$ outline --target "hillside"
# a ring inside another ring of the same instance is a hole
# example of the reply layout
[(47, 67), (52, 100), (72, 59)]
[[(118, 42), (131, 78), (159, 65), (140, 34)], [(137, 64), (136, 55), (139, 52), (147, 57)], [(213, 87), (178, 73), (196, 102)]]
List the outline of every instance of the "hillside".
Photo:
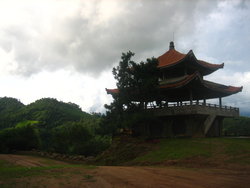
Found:
[(25, 118), (25, 119), (32, 120), (40, 121), (44, 126), (49, 127), (54, 127), (60, 125), (65, 122), (70, 121), (78, 121), (84, 118), (90, 118), (90, 114), (87, 113), (82, 111), (79, 106), (73, 103), (67, 103), (59, 101), (55, 99), (49, 98), (44, 98), (36, 101), (26, 106), (23, 110), (23, 114)]
[(206, 166), (215, 167), (217, 166), (224, 167), (237, 165), (240, 168), (250, 168), (250, 138), (177, 138), (154, 140), (145, 140), (126, 137), (117, 137), (113, 142), (109, 149), (97, 157), (98, 164), (107, 165), (175, 165), (189, 167), (195, 167)]
[(80, 154), (88, 156), (91, 155), (95, 155), (107, 148), (111, 139), (111, 135), (103, 135), (102, 132), (104, 132), (99, 124), (102, 118), (101, 115), (96, 114), (92, 115), (82, 111), (80, 107), (73, 103), (66, 103), (50, 98), (44, 98), (36, 101), (28, 105), (24, 105), (16, 99), (4, 97), (0, 101), (1, 116), (0, 119), (0, 153), (9, 153), (18, 150), (26, 150), (37, 149), (45, 151), (62, 153), (67, 154)]
[(46, 98), (40, 99), (28, 105), (24, 105), (19, 101), (17, 99), (4, 97), (5, 98), (0, 98), (0, 129), (5, 128), (11, 127), (15, 127), (18, 122), (23, 121), (31, 120), (38, 121), (45, 126), (51, 128), (59, 125), (64, 122), (71, 121), (78, 121), (85, 118), (89, 118), (92, 116), (87, 113), (82, 111), (79, 106), (73, 103), (68, 103), (62, 102), (52, 98)]
[(0, 129), (1, 129), (14, 126), (16, 123), (22, 119), (21, 115), (22, 111), (25, 106), (25, 105), (18, 100), (14, 98), (6, 97), (2, 97), (4, 98), (0, 98)]

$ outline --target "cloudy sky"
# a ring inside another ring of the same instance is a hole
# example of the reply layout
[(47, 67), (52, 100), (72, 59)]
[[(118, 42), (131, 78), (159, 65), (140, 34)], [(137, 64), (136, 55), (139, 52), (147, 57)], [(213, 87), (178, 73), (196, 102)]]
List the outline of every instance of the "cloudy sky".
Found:
[(243, 92), (223, 99), (224, 104), (240, 107), (243, 113), (250, 112), (250, 1), (238, 0), (225, 1), (193, 0), (99, 0), (0, 0), (0, 97), (8, 96), (19, 99), (26, 105), (40, 98), (51, 97), (66, 102), (73, 102), (79, 105), (87, 112), (103, 112), (103, 105), (113, 99), (105, 93), (105, 88), (115, 88), (115, 83), (111, 71), (112, 67), (117, 65), (123, 52), (130, 50), (136, 54), (135, 61), (141, 61), (153, 56), (158, 57), (168, 50), (170, 41), (174, 39), (176, 49), (181, 52), (186, 53), (192, 48), (197, 58), (213, 63), (225, 63), (224, 68), (209, 76), (206, 79), (228, 85), (243, 86)]

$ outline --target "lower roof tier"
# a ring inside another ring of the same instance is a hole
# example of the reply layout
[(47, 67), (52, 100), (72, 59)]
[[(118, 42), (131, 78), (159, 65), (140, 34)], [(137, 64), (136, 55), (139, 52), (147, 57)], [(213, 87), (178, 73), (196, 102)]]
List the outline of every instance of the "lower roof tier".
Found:
[[(196, 72), (196, 73), (182, 77), (181, 79), (177, 79), (176, 81), (172, 82), (163, 83), (159, 85), (158, 95), (153, 97), (151, 100), (164, 100), (171, 102), (182, 101), (197, 100), (210, 99), (224, 97), (241, 92), (243, 87), (240, 87), (228, 86), (208, 81), (202, 79), (199, 72)], [(106, 89), (107, 93), (110, 94), (115, 95), (119, 93), (119, 89)], [(140, 100), (138, 97), (137, 99), (132, 99), (136, 101)]]

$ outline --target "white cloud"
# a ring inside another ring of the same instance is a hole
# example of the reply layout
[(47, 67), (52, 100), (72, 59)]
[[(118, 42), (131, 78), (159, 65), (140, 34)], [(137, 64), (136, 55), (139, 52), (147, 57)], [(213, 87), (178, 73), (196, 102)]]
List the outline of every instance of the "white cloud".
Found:
[(18, 76), (0, 76), (1, 96), (7, 96), (16, 98), (20, 99), (23, 103), (28, 104), (38, 99), (48, 97), (52, 98), (56, 98), (62, 101), (75, 103), (81, 106), (83, 110), (88, 111), (104, 111), (103, 104), (111, 102), (111, 97), (106, 94), (105, 88), (111, 88), (115, 87), (115, 84), (111, 74), (105, 72), (100, 75), (98, 79), (65, 70), (59, 70), (61, 71), (51, 72), (44, 71), (32, 76), (27, 78)]

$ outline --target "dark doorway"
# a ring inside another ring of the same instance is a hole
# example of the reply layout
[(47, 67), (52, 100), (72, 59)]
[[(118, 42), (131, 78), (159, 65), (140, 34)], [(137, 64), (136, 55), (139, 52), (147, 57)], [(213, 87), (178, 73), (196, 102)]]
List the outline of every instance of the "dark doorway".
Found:
[(174, 135), (184, 135), (186, 132), (186, 126), (184, 118), (180, 117), (176, 118), (175, 118), (173, 123), (172, 128)]

